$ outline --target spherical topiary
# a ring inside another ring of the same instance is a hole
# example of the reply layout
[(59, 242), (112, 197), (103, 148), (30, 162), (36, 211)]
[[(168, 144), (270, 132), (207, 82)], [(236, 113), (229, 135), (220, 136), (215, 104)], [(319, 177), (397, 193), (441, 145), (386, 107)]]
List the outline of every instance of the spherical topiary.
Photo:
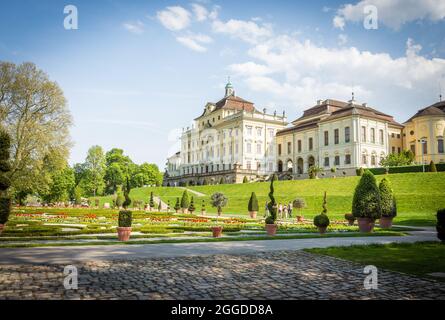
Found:
[(325, 227), (329, 226), (330, 222), (330, 221), (327, 215), (325, 214), (321, 214), (316, 216), (315, 215), (314, 221), (314, 225), (318, 227)]
[(352, 208), (352, 213), (355, 217), (360, 218), (364, 218), (377, 219), (381, 217), (381, 205), (380, 192), (377, 186), (375, 177), (369, 170), (365, 170), (357, 186), (353, 197)]

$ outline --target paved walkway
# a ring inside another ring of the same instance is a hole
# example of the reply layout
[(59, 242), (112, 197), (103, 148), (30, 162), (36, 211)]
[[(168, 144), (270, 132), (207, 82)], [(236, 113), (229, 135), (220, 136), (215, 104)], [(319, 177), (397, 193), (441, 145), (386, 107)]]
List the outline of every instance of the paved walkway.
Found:
[(323, 299), (445, 299), (445, 289), (442, 283), (378, 269), (378, 288), (370, 290), (364, 289), (364, 266), (346, 261), (324, 256), (320, 256), (301, 251), (276, 251), (247, 255), (223, 255), (107, 261), (94, 261), (76, 264), (78, 275), (78, 290), (66, 290), (63, 285), (64, 281), (64, 265), (10, 265), (0, 266), (0, 299), (156, 299)]
[(86, 246), (54, 247), (24, 248), (0, 248), (0, 264), (66, 264), (102, 260), (142, 259), (162, 257), (176, 257), (210, 255), (231, 254), (249, 254), (285, 250), (298, 250), (308, 248), (321, 248), (333, 246), (344, 246), (370, 244), (384, 244), (393, 242), (402, 243), (412, 243), (422, 241), (438, 241), (435, 232), (428, 230), (411, 232), (410, 236), (397, 237), (393, 236), (385, 236), (338, 238), (322, 238), (300, 239), (272, 240), (217, 242), (181, 243), (137, 245), (108, 245)]
[(199, 197), (205, 197), (206, 195), (206, 194), (199, 192), (188, 188), (182, 187), (178, 187), (181, 189), (187, 190), (189, 192), (194, 194)]

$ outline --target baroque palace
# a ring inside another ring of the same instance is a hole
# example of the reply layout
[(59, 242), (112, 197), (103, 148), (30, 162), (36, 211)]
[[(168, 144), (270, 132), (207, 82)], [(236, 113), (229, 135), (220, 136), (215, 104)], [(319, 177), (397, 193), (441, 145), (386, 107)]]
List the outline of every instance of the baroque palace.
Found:
[(445, 162), (444, 144), (445, 128), (445, 101), (441, 101), (420, 110), (403, 124), (396, 122), (392, 116), (379, 111), (365, 104), (356, 103), (353, 95), (351, 101), (345, 102), (330, 99), (318, 101), (316, 105), (304, 111), (302, 116), (294, 121), (288, 126), (286, 115), (268, 114), (266, 109), (260, 111), (255, 108), (254, 104), (235, 95), (235, 91), (230, 81), (226, 85), (224, 98), (215, 103), (207, 103), (202, 114), (195, 119), (191, 128), (183, 129), (181, 140), (181, 151), (168, 158), (164, 181), (164, 185), (174, 186), (188, 184), (241, 183), (245, 178), (249, 181), (261, 181), (269, 179), (272, 174), (277, 173), (280, 178), (290, 179), (307, 178), (311, 166), (317, 166), (324, 170), (326, 176), (336, 174), (332, 171), (341, 170), (343, 175), (354, 175), (357, 168), (378, 167), (381, 160), (390, 153), (399, 153), (409, 148), (414, 154), (416, 163)]

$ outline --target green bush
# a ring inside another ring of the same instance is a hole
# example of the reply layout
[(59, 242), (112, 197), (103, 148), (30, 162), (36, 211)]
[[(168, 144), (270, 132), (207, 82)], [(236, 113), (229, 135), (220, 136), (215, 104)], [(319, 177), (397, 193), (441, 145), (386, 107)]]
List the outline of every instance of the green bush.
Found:
[(3, 160), (7, 162), (9, 161), (10, 155), (11, 140), (10, 136), (5, 130), (1, 129), (0, 130), (0, 160)]
[(132, 212), (128, 210), (121, 210), (119, 213), (118, 222), (118, 226), (121, 227), (131, 227), (132, 223)]
[(177, 211), (181, 209), (179, 197), (177, 197), (175, 207), (174, 205), (174, 210)]
[(328, 227), (330, 223), (330, 221), (327, 215), (323, 214), (322, 214), (315, 216), (314, 221), (314, 225), (318, 227)]
[(194, 199), (192, 195), (191, 199), (190, 204), (188, 208), (188, 210), (191, 214), (192, 213), (196, 210), (194, 203)]
[(256, 211), (256, 213), (259, 209), (258, 202), (255, 192), (252, 192), (251, 196), (249, 200), (248, 206), (248, 210), (249, 212)]
[(270, 186), (270, 191), (268, 195), (270, 199), (269, 203), (267, 204), (269, 215), (265, 220), (265, 223), (268, 224), (275, 224), (275, 222), (277, 219), (277, 205), (276, 201), (274, 197), (274, 189), (273, 182), (274, 184), (274, 179), (272, 179)]
[(222, 212), (222, 208), (226, 206), (228, 201), (227, 197), (222, 193), (218, 192), (216, 193), (214, 193), (211, 197), (211, 203), (213, 207), (217, 208), (218, 215), (220, 215)]
[[(402, 173), (423, 172), (423, 168), (426, 171), (430, 171), (430, 166), (426, 165), (425, 166), (421, 165), (409, 165), (407, 166), (402, 166), (392, 167), (384, 168), (386, 167), (376, 168), (371, 168), (367, 170), (371, 171), (374, 175), (379, 175), (387, 173), (391, 174)], [(441, 172), (445, 171), (445, 163), (437, 163), (439, 164), (435, 164), (436, 170), (436, 171)]]
[(9, 162), (10, 161), (4, 160), (0, 160), (0, 172), (9, 172), (11, 170), (11, 166)]
[(443, 242), (445, 242), (445, 208), (444, 208), (437, 210), (437, 216), (436, 214), (437, 220), (436, 228), (437, 232), (437, 237)]
[(149, 204), (150, 208), (154, 208), (155, 206), (153, 192), (151, 192), (150, 195)]
[(219, 184), (224, 184), (224, 179), (222, 176), (219, 182)]
[(117, 195), (115, 202), (115, 203), (118, 208), (122, 207), (123, 203), (124, 203), (125, 199), (122, 193), (120, 191)]
[(359, 176), (363, 176), (364, 172), (364, 170), (361, 166), (360, 168), (356, 169), (356, 175)]
[(11, 180), (6, 176), (5, 176), (3, 172), (0, 176), (0, 190), (5, 191), (9, 188), (11, 184)]
[(203, 212), (207, 211), (206, 210), (205, 200), (202, 200), (202, 203), (201, 210)]
[(182, 195), (181, 202), (181, 208), (185, 210), (186, 209), (188, 209), (190, 202), (189, 204), (189, 200), (187, 190), (184, 190), (184, 191)]
[(389, 181), (385, 178), (383, 178), (380, 183), (379, 186), (380, 195), (381, 203), (381, 208), (382, 216), (387, 217), (395, 217), (396, 213), (396, 207), (394, 194)]
[(7, 197), (1, 197), (0, 200), (0, 224), (4, 224), (8, 221), (11, 210), (11, 204), (12, 206), (11, 198)]
[(429, 165), (429, 172), (437, 172), (437, 169), (435, 164), (434, 161), (431, 160), (430, 164)]
[(243, 183), (248, 183), (248, 180), (246, 176), (244, 176), (243, 181)]
[(357, 218), (364, 218), (377, 219), (381, 217), (381, 205), (380, 192), (378, 187), (374, 176), (369, 170), (365, 170), (357, 186), (353, 197), (352, 208), (352, 214)]

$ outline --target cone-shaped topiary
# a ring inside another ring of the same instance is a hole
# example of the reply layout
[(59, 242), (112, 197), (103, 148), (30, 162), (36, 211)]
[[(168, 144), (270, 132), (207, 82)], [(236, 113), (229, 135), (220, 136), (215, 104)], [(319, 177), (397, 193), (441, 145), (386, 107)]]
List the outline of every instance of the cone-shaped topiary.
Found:
[(162, 209), (162, 202), (163, 201), (159, 200), (158, 209), (160, 212)]
[(174, 209), (176, 212), (180, 210), (181, 209), (179, 197), (177, 197), (176, 203), (174, 207)]
[(154, 208), (155, 206), (153, 192), (151, 192), (150, 195), (149, 204), (150, 208)]
[(437, 210), (437, 222), (436, 226), (437, 234), (438, 239), (439, 239), (443, 242), (445, 242), (445, 208), (444, 208)]
[(205, 201), (203, 199), (202, 202), (201, 211), (204, 212), (206, 211)]
[(382, 216), (387, 217), (394, 217), (396, 213), (395, 206), (396, 208), (395, 199), (391, 185), (388, 179), (384, 178), (380, 181), (379, 187), (381, 203), (381, 208)]
[(274, 197), (274, 188), (273, 183), (274, 185), (274, 179), (271, 180), (269, 196), (270, 200), (267, 206), (268, 207), (269, 215), (265, 220), (266, 224), (275, 224), (275, 222), (277, 218), (277, 205), (276, 201)]
[(192, 213), (196, 210), (195, 206), (194, 205), (194, 200), (192, 195), (191, 199), (188, 209), (189, 212)]
[(433, 160), (432, 159), (429, 165), (429, 171), (432, 172), (437, 172), (437, 169), (435, 164)]
[(189, 204), (189, 200), (187, 190), (184, 190), (181, 200), (181, 208), (184, 210), (188, 209), (190, 202)]
[(365, 170), (357, 186), (353, 197), (352, 208), (352, 214), (357, 218), (362, 218), (379, 219), (382, 213), (381, 210), (381, 205), (380, 192), (378, 187), (374, 176), (369, 170)]
[(257, 212), (259, 210), (258, 201), (255, 192), (252, 192), (251, 196), (249, 200), (248, 207), (248, 211), (251, 212)]
[(247, 176), (244, 176), (243, 181), (243, 183), (248, 183), (248, 181)]
[(219, 184), (224, 184), (224, 179), (222, 176), (219, 182)]

